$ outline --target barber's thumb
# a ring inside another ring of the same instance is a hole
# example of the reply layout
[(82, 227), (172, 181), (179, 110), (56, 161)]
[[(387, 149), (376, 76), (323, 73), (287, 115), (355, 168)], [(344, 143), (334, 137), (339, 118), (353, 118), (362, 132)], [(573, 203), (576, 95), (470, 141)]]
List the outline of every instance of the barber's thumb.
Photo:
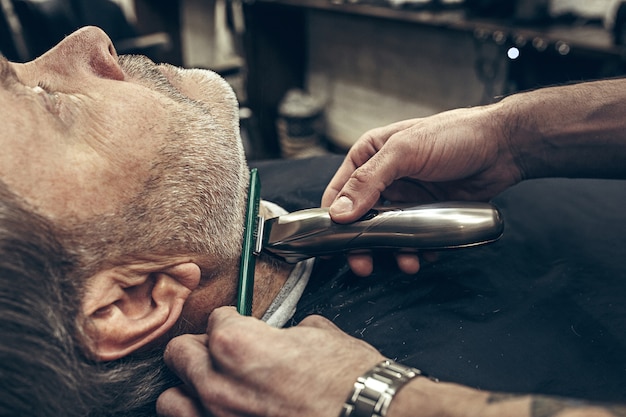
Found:
[(355, 197), (345, 194), (340, 194), (329, 207), (329, 212), (332, 220), (341, 223), (347, 223), (355, 221), (361, 217), (370, 209), (375, 205), (378, 200), (378, 196), (361, 197), (359, 196)]
[(206, 334), (211, 334), (216, 328), (221, 326), (225, 326), (224, 322), (225, 323), (230, 323), (237, 322), (245, 317), (240, 315), (237, 311), (235, 307), (231, 306), (222, 306), (214, 309), (209, 315), (207, 321), (207, 325), (205, 330)]
[(331, 205), (329, 209), (330, 214), (334, 219), (349, 216), (353, 212), (354, 208), (354, 204), (351, 198), (345, 195), (342, 195), (337, 198)]

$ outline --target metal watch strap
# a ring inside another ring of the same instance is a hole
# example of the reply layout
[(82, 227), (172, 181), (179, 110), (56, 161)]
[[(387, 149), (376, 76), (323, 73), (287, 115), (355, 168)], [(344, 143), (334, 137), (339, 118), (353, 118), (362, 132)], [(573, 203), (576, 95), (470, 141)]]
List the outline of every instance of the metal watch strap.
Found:
[(344, 404), (339, 417), (384, 417), (391, 401), (398, 390), (405, 384), (412, 379), (418, 376), (429, 376), (417, 369), (405, 366), (390, 360), (385, 360), (376, 365), (367, 372), (358, 378), (354, 385), (354, 389)]

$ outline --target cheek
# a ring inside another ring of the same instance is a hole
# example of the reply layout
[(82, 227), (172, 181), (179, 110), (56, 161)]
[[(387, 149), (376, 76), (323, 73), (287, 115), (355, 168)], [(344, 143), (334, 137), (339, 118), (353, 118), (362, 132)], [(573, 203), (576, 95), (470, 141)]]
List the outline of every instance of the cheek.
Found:
[(165, 136), (155, 121), (164, 115), (151, 118), (144, 111), (132, 111), (135, 107), (128, 107), (126, 113), (118, 110), (112, 111), (91, 112), (83, 130), (75, 132), (75, 141), (66, 145), (63, 154), (56, 161), (56, 171), (49, 177), (59, 179), (48, 185), (48, 189), (57, 196), (57, 200), (65, 201), (64, 211), (82, 217), (114, 212), (120, 205), (128, 201), (140, 192), (151, 173), (151, 169), (158, 159), (158, 151), (161, 147)]
[(72, 218), (79, 219), (114, 212), (120, 203), (139, 192), (142, 182), (149, 165), (137, 159), (129, 160), (122, 164), (107, 160), (90, 147), (78, 146), (64, 149), (60, 152), (58, 147), (54, 147), (43, 153), (18, 156), (14, 155), (15, 166), (0, 170), (3, 178), (11, 190), (22, 197), (42, 214), (59, 221)]
[(83, 165), (94, 165), (85, 156), (78, 158), (72, 152), (68, 152), (67, 145), (50, 133), (44, 140), (10, 144), (10, 155), (5, 158), (1, 158), (0, 173), (2, 179), (14, 193), (20, 196), (41, 213), (53, 218), (58, 218), (64, 215), (73, 215), (78, 213), (80, 208), (84, 206), (83, 197), (90, 197), (84, 193), (84, 185), (90, 175), (79, 168)]

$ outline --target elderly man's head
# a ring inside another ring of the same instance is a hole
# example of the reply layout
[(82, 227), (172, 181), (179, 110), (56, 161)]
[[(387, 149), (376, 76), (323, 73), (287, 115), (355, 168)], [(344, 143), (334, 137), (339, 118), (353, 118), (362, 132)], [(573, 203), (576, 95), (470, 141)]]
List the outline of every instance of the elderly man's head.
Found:
[(118, 57), (108, 37), (97, 28), (85, 28), (71, 35), (45, 55), (27, 64), (0, 63), (0, 103), (4, 125), (0, 137), (0, 181), (31, 209), (51, 221), (61, 242), (78, 261), (77, 278), (83, 280), (82, 315), (87, 318), (90, 350), (98, 358), (113, 361), (164, 337), (182, 317), (195, 325), (203, 318), (196, 312), (231, 302), (236, 288), (233, 279), (240, 252), (248, 174), (239, 137), (237, 102), (231, 89), (218, 75), (207, 71), (184, 71), (139, 57)]

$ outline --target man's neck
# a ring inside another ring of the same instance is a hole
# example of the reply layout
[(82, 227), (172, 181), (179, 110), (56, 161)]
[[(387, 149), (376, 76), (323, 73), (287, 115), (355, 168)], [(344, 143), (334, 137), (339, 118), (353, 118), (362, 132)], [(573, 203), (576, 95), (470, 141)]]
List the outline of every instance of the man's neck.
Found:
[(271, 259), (268, 255), (262, 255), (257, 261), (255, 269), (254, 295), (253, 302), (253, 316), (259, 318), (263, 316), (282, 288), (287, 280), (294, 266), (275, 259)]

